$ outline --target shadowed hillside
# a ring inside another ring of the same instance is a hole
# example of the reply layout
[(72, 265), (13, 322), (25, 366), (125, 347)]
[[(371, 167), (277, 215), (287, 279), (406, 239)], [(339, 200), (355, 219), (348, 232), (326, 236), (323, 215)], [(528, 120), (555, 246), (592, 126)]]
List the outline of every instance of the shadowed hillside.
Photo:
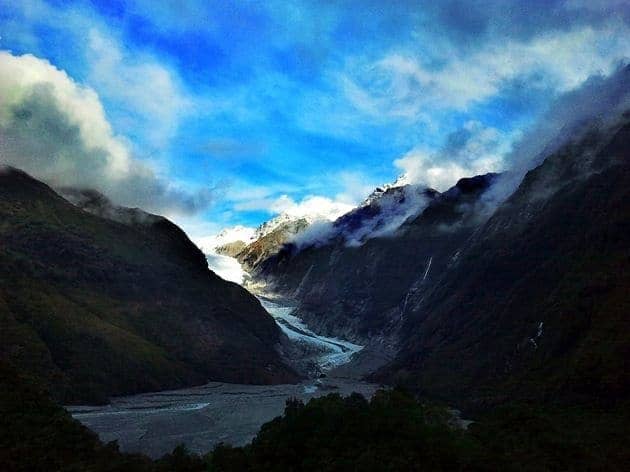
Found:
[(547, 400), (562, 398), (577, 401), (616, 402), (628, 397), (630, 386), (627, 363), (630, 356), (630, 273), (628, 269), (630, 262), (630, 125), (623, 124), (608, 130), (592, 130), (580, 139), (563, 147), (526, 175), (519, 188), (473, 236), (462, 251), (457, 263), (437, 281), (430, 291), (409, 301), (411, 308), (403, 329), (402, 349), (394, 362), (378, 376), (405, 383), (424, 393), (467, 402), (494, 403), (517, 397)]
[(275, 383), (295, 380), (296, 376), (280, 359), (276, 349), (282, 340), (281, 332), (256, 299), (238, 285), (224, 281), (208, 270), (204, 256), (179, 228), (166, 219), (136, 210), (116, 208), (108, 219), (86, 212), (61, 197), (44, 184), (15, 169), (7, 168), (0, 173), (0, 351), (2, 358), (44, 380), (58, 400), (64, 402), (103, 402), (109, 396), (203, 383), (209, 379), (246, 383)]

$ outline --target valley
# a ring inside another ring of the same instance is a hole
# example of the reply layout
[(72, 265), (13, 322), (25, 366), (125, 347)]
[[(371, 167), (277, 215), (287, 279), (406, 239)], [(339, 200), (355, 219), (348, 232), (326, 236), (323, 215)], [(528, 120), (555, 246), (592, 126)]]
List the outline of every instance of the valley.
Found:
[(0, 472), (617, 472), (628, 470), (630, 457), (630, 0), (349, 2), (288, 1), (0, 1)]
[(139, 452), (157, 459), (182, 443), (190, 452), (205, 454), (221, 442), (241, 447), (251, 441), (263, 424), (282, 414), (289, 397), (305, 401), (334, 392), (346, 396), (356, 391), (369, 399), (380, 385), (334, 374), (334, 369), (348, 362), (353, 354), (360, 351), (363, 347), (343, 340), (320, 336), (308, 329), (300, 319), (292, 315), (293, 307), (263, 298), (262, 303), (295, 348), (292, 361), (297, 369), (308, 369), (308, 378), (297, 384), (253, 385), (213, 382), (197, 387), (114, 398), (105, 406), (70, 406), (66, 408), (74, 418), (98, 434), (103, 442), (117, 441), (123, 452)]

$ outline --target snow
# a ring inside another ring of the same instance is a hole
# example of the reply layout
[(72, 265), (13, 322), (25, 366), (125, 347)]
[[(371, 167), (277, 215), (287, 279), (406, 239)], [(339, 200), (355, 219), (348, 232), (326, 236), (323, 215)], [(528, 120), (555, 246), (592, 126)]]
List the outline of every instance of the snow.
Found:
[(198, 245), (205, 254), (214, 253), (216, 248), (232, 242), (243, 241), (246, 245), (256, 240), (256, 229), (247, 226), (237, 225), (237, 226), (226, 228), (217, 234), (199, 238), (196, 238), (194, 242)]
[[(286, 213), (283, 213), (263, 223), (256, 229), (255, 233), (254, 240), (257, 240), (267, 235), (275, 230), (284, 224), (293, 222), (298, 221), (301, 217), (292, 216)], [(306, 217), (303, 218), (307, 220), (307, 222), (311, 223), (310, 219)]]
[(371, 194), (361, 203), (360, 207), (368, 206), (377, 201), (389, 190), (392, 189), (403, 187), (409, 184), (406, 174), (402, 174), (392, 183), (385, 184), (381, 185), (373, 190)]

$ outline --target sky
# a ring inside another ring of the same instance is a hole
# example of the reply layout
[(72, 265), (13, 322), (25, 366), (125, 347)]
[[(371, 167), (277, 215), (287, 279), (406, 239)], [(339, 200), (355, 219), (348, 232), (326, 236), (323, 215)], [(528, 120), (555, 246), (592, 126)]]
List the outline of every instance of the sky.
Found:
[(232, 225), (255, 226), (281, 212), (310, 212), (338, 215), (363, 200), (375, 186), (393, 181), (403, 172), (409, 180), (445, 190), (461, 177), (505, 169), (512, 147), (558, 97), (581, 88), (591, 76), (608, 76), (630, 57), (630, 9), (626, 1), (579, 0), (353, 1), (261, 1), (155, 0), (124, 1), (0, 0), (0, 160), (24, 169), (52, 185), (96, 188), (121, 205), (136, 206), (171, 217), (196, 241)]

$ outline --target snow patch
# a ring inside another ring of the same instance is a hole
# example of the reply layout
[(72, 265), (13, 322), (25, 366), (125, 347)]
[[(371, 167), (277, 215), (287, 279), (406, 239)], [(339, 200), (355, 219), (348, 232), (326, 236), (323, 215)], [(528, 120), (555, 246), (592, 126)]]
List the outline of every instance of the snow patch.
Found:
[(249, 244), (257, 239), (256, 237), (256, 229), (247, 226), (237, 225), (237, 226), (226, 228), (217, 234), (195, 239), (195, 242), (205, 254), (215, 253), (215, 249), (229, 243), (240, 241), (246, 244)]

